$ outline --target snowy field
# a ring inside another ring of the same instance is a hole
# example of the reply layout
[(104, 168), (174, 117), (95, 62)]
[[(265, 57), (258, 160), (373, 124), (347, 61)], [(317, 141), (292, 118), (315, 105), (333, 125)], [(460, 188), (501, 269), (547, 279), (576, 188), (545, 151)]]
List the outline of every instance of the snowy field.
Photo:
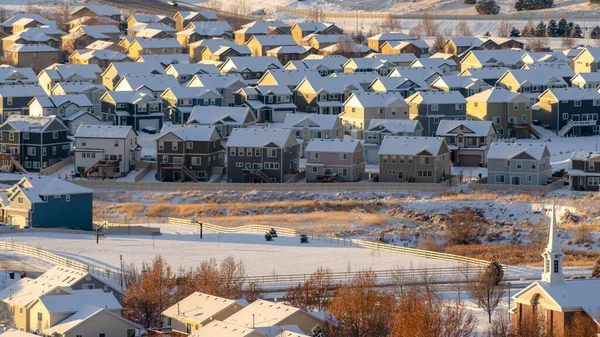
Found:
[[(174, 269), (194, 267), (203, 261), (213, 258), (220, 260), (230, 256), (243, 261), (249, 275), (277, 275), (311, 273), (320, 266), (328, 268), (335, 272), (358, 271), (367, 269), (380, 270), (389, 270), (397, 268), (435, 268), (456, 266), (455, 263), (381, 252), (375, 252), (367, 249), (313, 241), (308, 244), (300, 244), (298, 238), (280, 237), (268, 243), (261, 234), (240, 233), (232, 234), (219, 234), (205, 232), (203, 240), (199, 240), (199, 233), (194, 229), (177, 226), (151, 224), (161, 227), (162, 236), (123, 236), (111, 235), (101, 239), (100, 244), (96, 246), (94, 235), (52, 233), (18, 234), (14, 236), (15, 242), (44, 249), (59, 255), (98, 267), (118, 270), (120, 263), (120, 254), (126, 264), (133, 263), (137, 265), (151, 261), (154, 256), (161, 254)], [(0, 240), (12, 240), (4, 236)]]

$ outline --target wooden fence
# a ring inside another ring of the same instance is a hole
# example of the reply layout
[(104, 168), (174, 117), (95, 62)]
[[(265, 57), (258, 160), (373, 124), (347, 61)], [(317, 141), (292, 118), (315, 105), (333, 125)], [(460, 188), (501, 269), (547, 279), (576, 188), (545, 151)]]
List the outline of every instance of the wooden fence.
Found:
[(568, 179), (560, 179), (553, 182), (547, 185), (522, 185), (500, 184), (488, 184), (487, 181), (488, 178), (484, 178), (476, 182), (469, 184), (469, 188), (476, 191), (484, 190), (497, 191), (505, 191), (516, 190), (526, 192), (535, 192), (539, 193), (544, 194), (551, 192), (564, 186)]

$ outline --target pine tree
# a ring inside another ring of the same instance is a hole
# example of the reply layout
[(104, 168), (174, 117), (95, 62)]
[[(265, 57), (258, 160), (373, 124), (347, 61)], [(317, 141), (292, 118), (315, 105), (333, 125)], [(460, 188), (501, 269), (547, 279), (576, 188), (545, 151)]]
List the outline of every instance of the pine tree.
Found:
[(520, 32), (516, 27), (512, 27), (510, 34), (510, 37), (520, 37)]
[(584, 38), (582, 28), (577, 24), (576, 24), (571, 31), (571, 37), (576, 38)]
[(592, 29), (590, 37), (592, 39), (599, 39), (600, 37), (600, 28), (599, 26), (596, 26)]
[(520, 35), (523, 37), (530, 37), (530, 31), (528, 26), (525, 26), (521, 31)]
[(566, 35), (567, 29), (568, 29), (568, 25), (567, 21), (563, 18), (559, 20), (558, 25), (557, 36), (561, 37)]
[(574, 24), (573, 22), (569, 22), (567, 26), (567, 30), (565, 36), (571, 37), (572, 36), (572, 32), (574, 28)]
[(542, 8), (549, 8), (553, 7), (553, 0), (541, 0)]
[(486, 31), (484, 34), (485, 37), (490, 37), (491, 35), (489, 31)]
[(550, 20), (547, 27), (546, 33), (548, 37), (555, 37), (559, 36), (557, 34), (558, 27), (557, 24), (555, 20)]
[(500, 9), (495, 0), (479, 0), (476, 5), (475, 8), (478, 14), (483, 15), (496, 15), (499, 13)]
[(530, 27), (529, 31), (529, 35), (530, 37), (534, 37), (535, 35), (535, 31), (534, 27)]
[(515, 2), (515, 6), (514, 6), (517, 11), (521, 11), (525, 9), (524, 6), (524, 0), (518, 0)]
[(542, 37), (546, 36), (546, 26), (541, 20), (537, 26), (536, 25), (535, 32), (535, 36), (538, 37)]

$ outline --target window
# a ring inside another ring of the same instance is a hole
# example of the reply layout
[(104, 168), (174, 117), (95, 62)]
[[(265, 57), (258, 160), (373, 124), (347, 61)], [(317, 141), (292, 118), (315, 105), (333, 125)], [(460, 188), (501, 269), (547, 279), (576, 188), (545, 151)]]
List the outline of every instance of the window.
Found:
[(30, 156), (35, 156), (36, 154), (36, 148), (34, 147), (28, 147), (27, 150), (27, 154)]
[(246, 156), (251, 157), (253, 153), (253, 149), (251, 148), (246, 148)]
[(7, 105), (11, 105), (13, 104), (13, 100), (12, 97), (7, 97)]
[(235, 156), (236, 154), (236, 148), (234, 147), (230, 147), (229, 150), (229, 155), (231, 156)]
[(260, 157), (261, 153), (260, 148), (255, 148), (254, 153), (255, 157)]
[(22, 198), (24, 197), (18, 197), (17, 199), (17, 203), (20, 204), (22, 204), (24, 199)]
[(513, 108), (514, 110), (518, 110), (519, 108), (519, 103), (513, 103)]
[(47, 148), (43, 147), (45, 148), (42, 148), (42, 156), (46, 156), (47, 154)]
[(384, 163), (388, 163), (388, 157), (386, 156), (382, 156), (382, 162)]
[(581, 100), (575, 100), (574, 102), (574, 106), (577, 107), (581, 107)]
[(594, 171), (594, 163), (593, 161), (589, 161), (588, 163), (588, 167), (589, 171)]
[(522, 162), (521, 160), (517, 160), (516, 164), (516, 168), (519, 169), (523, 168), (522, 167)]
[(313, 166), (312, 169), (312, 173), (317, 173), (318, 169), (316, 166)]
[(501, 122), (501, 117), (499, 116), (494, 116), (493, 119), (493, 123), (496, 124), (500, 124)]
[(346, 153), (340, 153), (339, 155), (339, 159), (342, 160), (347, 160), (348, 158), (348, 154)]
[(526, 114), (522, 114), (521, 119), (521, 121), (525, 121), (523, 122), (527, 121), (527, 115)]
[(311, 154), (311, 158), (314, 159), (319, 159), (319, 153), (317, 152), (312, 152)]
[(526, 181), (529, 182), (533, 181), (532, 180), (532, 176), (531, 175), (527, 175), (526, 177)]
[(463, 110), (463, 104), (461, 103), (459, 104), (455, 104), (455, 110)]
[(496, 175), (495, 178), (496, 183), (504, 183), (505, 181), (505, 176), (503, 175)]
[(343, 176), (343, 177), (347, 176), (348, 172), (347, 168), (338, 168), (338, 174), (339, 176)]
[(167, 321), (166, 325), (169, 326), (173, 325), (172, 324), (172, 319), (169, 317), (167, 317)]
[(432, 104), (431, 106), (431, 110), (434, 111), (438, 111), (439, 107), (437, 104)]
[(66, 195), (65, 198), (66, 202), (70, 202), (71, 198), (70, 199), (70, 195)]
[(599, 186), (600, 184), (600, 178), (596, 177), (588, 177), (588, 186)]
[(191, 160), (192, 165), (201, 165), (201, 157), (192, 157)]
[(509, 167), (510, 165), (510, 161), (508, 160), (504, 160), (504, 167)]
[(29, 133), (25, 132), (23, 134), (23, 139), (25, 140), (29, 140)]
[(275, 149), (268, 149), (267, 152), (267, 157), (276, 157), (277, 155), (277, 150)]
[(160, 150), (164, 150), (164, 142), (160, 141), (162, 142), (158, 142), (158, 149)]
[(559, 261), (557, 260), (553, 260), (553, 271), (554, 273), (558, 273), (559, 271)]
[(40, 162), (33, 162), (33, 169), (39, 169), (40, 167)]
[(9, 134), (9, 141), (14, 141), (14, 134), (15, 133), (11, 132)]
[(238, 148), (238, 156), (244, 156), (244, 148)]
[(563, 113), (562, 115), (562, 119), (564, 120), (568, 120), (569, 118), (569, 114), (567, 113)]
[(174, 151), (178, 150), (178, 143), (176, 142), (172, 142), (172, 150)]
[(439, 124), (439, 121), (440, 119), (436, 117), (437, 118), (434, 118), (433, 122), (434, 120), (434, 124)]
[(169, 161), (168, 156), (169, 155), (164, 155), (163, 158), (163, 163), (167, 163)]
[[(53, 146), (52, 149), (52, 155), (56, 155), (57, 153), (57, 151), (56, 146)], [(95, 158), (95, 153), (94, 156)]]
[(177, 164), (179, 165), (183, 164), (183, 158), (181, 157), (173, 157), (173, 164)]
[(236, 167), (244, 167), (244, 163), (238, 162), (236, 162)]
[(99, 337), (106, 337), (106, 334), (104, 333), (99, 333)]
[(264, 165), (264, 169), (273, 170), (278, 170), (280, 167), (278, 162), (265, 162)]
[(531, 169), (536, 169), (536, 161), (531, 161)]
[(413, 157), (412, 156), (408, 156), (408, 164), (412, 164), (413, 162)]
[(600, 100), (593, 100), (593, 106), (600, 106)]
[(186, 149), (193, 149), (193, 142), (187, 142), (185, 143), (186, 145)]
[(52, 137), (54, 139), (58, 139), (58, 132), (54, 131), (56, 132), (53, 132)]

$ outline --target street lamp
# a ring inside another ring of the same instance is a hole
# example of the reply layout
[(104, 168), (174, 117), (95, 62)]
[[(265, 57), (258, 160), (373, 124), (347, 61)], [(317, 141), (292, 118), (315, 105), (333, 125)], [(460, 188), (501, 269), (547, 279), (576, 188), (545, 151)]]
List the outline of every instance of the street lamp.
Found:
[(511, 308), (511, 283), (509, 282), (507, 282), (508, 288), (508, 310), (512, 309)]

